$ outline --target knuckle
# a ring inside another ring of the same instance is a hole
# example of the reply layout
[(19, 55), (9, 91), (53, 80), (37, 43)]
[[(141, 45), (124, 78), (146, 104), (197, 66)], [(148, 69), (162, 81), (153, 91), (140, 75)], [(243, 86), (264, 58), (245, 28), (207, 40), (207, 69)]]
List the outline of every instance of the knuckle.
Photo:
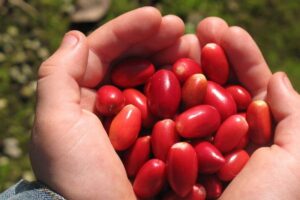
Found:
[(49, 63), (49, 61), (45, 60), (47, 61), (44, 61), (41, 65), (38, 70), (38, 77), (39, 79), (44, 77), (48, 75), (52, 72), (55, 67), (53, 64)]

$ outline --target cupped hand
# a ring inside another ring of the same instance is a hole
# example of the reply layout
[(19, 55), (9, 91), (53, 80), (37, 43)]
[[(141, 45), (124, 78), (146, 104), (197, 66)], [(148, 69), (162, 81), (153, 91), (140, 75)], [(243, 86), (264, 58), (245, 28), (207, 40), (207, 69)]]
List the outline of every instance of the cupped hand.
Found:
[[(38, 99), (30, 153), (33, 169), (38, 179), (68, 199), (135, 199), (130, 183), (127, 178), (123, 165), (112, 147), (100, 121), (94, 112), (95, 98), (95, 92), (92, 88), (99, 84), (106, 76), (109, 66), (123, 57), (132, 56), (150, 56), (152, 61), (157, 65), (170, 64), (180, 57), (189, 57), (199, 61), (199, 46), (197, 38), (192, 35), (183, 35), (183, 22), (175, 16), (161, 16), (159, 12), (153, 8), (145, 7), (125, 14), (113, 20), (102, 26), (86, 38), (83, 34), (73, 31), (66, 34), (60, 47), (51, 57), (42, 64), (39, 71), (38, 90)], [(230, 27), (222, 20), (218, 18), (207, 18), (199, 24), (197, 34), (201, 45), (211, 42), (219, 43), (224, 49), (239, 79), (252, 94), (255, 99), (266, 99), (270, 105), (277, 124), (275, 133), (274, 146), (257, 149), (243, 170), (231, 183), (224, 192), (220, 199), (300, 199), (298, 188), (300, 184), (300, 153), (298, 149), (300, 124), (300, 97), (293, 89), (287, 77), (282, 72), (272, 75), (259, 49), (249, 34), (239, 27)]]
[(106, 76), (109, 66), (120, 59), (129, 56), (150, 56), (152, 61), (158, 65), (173, 63), (178, 57), (190, 57), (199, 61), (200, 57), (198, 39), (193, 35), (183, 35), (184, 29), (183, 21), (172, 15), (162, 17), (156, 9), (149, 7), (145, 7), (127, 13), (103, 25), (87, 37), (77, 31), (72, 31), (66, 34), (59, 48), (49, 59), (42, 63), (39, 72), (36, 114), (30, 148), (30, 156), (34, 172), (38, 180), (42, 181), (52, 189), (68, 199), (107, 199), (111, 200), (128, 199), (135, 199), (131, 185), (127, 177), (122, 163), (114, 150), (102, 125), (94, 111), (96, 94), (93, 88), (100, 83)]
[(293, 88), (289, 80), (285, 74), (281, 72), (276, 73), (272, 75), (259, 49), (252, 38), (246, 31), (239, 27), (229, 27), (225, 21), (219, 18), (213, 17), (209, 17), (200, 22), (197, 29), (197, 35), (202, 46), (209, 42), (213, 42), (217, 43), (223, 47), (234, 70), (239, 80), (252, 94), (255, 99), (264, 99), (269, 103), (272, 113), (277, 124), (274, 137), (274, 144), (269, 147), (263, 147), (259, 148), (252, 154), (250, 159), (244, 168), (234, 180), (229, 185), (224, 192), (220, 199), (225, 200), (263, 200), (300, 199), (300, 151), (299, 147), (300, 139), (300, 96)]

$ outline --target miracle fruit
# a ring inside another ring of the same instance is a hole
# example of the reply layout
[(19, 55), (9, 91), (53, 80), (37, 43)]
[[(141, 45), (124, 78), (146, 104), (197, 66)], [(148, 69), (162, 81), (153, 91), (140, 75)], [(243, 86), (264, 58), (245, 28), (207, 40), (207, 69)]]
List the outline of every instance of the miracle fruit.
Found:
[(219, 198), (226, 187), (241, 171), (249, 159), (250, 146), (257, 146), (270, 145), (273, 139), (272, 116), (268, 104), (262, 100), (253, 101), (250, 93), (241, 83), (233, 82), (229, 77), (233, 72), (222, 47), (212, 42), (202, 47), (201, 64), (189, 58), (181, 58), (167, 66), (155, 66), (151, 61), (144, 58), (128, 58), (116, 64), (111, 71), (111, 83), (100, 87), (97, 92), (96, 108), (107, 132), (112, 145), (118, 153), (133, 187), (136, 197), (140, 200), (196, 200), (215, 199)]

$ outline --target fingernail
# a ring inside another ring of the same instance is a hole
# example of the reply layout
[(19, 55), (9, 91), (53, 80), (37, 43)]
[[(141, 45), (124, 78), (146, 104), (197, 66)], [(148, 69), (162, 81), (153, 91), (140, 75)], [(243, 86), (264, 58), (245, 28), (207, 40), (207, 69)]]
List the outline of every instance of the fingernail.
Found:
[(293, 87), (289, 79), (286, 74), (285, 72), (283, 76), (283, 81), (285, 85), (288, 89), (293, 89)]
[(61, 48), (71, 48), (76, 46), (79, 40), (74, 34), (66, 34), (63, 39), (61, 44)]

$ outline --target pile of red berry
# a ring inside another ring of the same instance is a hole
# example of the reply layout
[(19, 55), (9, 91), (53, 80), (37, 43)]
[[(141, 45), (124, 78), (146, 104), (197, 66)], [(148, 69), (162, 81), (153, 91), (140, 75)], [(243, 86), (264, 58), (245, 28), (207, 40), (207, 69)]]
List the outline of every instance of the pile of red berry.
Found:
[(226, 186), (242, 169), (249, 159), (249, 146), (254, 145), (262, 146), (269, 144), (272, 138), (272, 123), (270, 110), (266, 102), (261, 100), (253, 101), (250, 93), (233, 78), (233, 74), (223, 49), (215, 43), (209, 43), (202, 48), (201, 65), (191, 59), (183, 58), (178, 60), (171, 66), (156, 68), (149, 60), (142, 58), (133, 58), (127, 59), (114, 66), (111, 72), (111, 85), (104, 85), (98, 89), (96, 107), (113, 146), (120, 156), (124, 164), (128, 177), (132, 181), (135, 194), (140, 199), (189, 200), (215, 199), (219, 197)]

